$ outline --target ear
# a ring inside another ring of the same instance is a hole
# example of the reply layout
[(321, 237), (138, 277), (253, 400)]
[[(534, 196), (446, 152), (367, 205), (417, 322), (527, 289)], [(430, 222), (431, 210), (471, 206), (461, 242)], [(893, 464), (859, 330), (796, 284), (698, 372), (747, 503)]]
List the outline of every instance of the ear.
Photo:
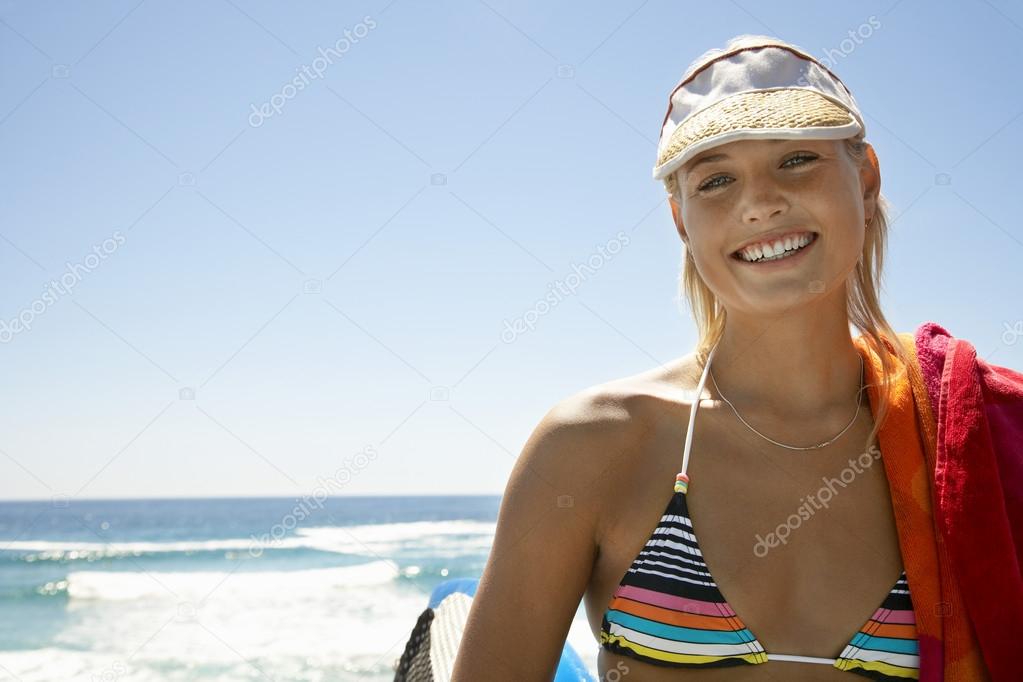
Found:
[(681, 208), (676, 202), (674, 196), (669, 194), (668, 202), (671, 208), (673, 220), (675, 224), (680, 237), (688, 246), (688, 236), (684, 227), (682, 216)]
[(879, 163), (875, 152), (871, 144), (866, 143), (866, 157), (860, 167), (860, 174), (866, 220), (870, 222), (878, 209), (878, 198), (881, 182)]

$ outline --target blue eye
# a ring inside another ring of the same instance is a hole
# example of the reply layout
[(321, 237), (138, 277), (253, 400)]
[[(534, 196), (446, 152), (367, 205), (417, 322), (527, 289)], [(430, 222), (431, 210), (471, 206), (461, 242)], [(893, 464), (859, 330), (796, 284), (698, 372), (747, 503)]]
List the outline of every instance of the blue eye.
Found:
[(798, 154), (792, 157), (791, 157), (782, 164), (783, 166), (787, 164), (791, 161), (798, 159), (802, 159), (813, 160), (817, 158), (815, 155), (807, 154)]
[[(816, 159), (817, 155), (803, 153), (799, 153), (784, 161), (782, 167), (792, 167), (788, 162), (798, 160), (802, 162), (794, 165), (803, 165)], [(716, 175), (698, 186), (697, 191), (702, 192), (724, 186), (715, 182), (718, 180), (727, 179), (726, 175)]]
[(719, 175), (720, 176), (715, 176), (709, 179), (698, 187), (698, 191), (702, 192), (706, 190), (715, 188), (721, 185), (714, 184), (714, 181), (723, 179), (727, 176)]

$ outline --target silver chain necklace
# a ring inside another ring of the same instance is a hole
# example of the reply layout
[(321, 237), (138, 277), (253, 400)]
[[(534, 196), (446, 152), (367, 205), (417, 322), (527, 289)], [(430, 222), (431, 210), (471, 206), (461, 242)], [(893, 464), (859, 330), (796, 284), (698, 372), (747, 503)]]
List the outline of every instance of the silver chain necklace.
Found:
[(718, 387), (714, 378), (712, 369), (708, 368), (711, 378), (718, 393), (721, 397), (731, 408), (740, 421), (748, 428), (764, 439), (772, 443), (785, 448), (795, 450), (805, 450), (818, 449), (826, 446), (838, 439), (850, 428), (857, 418), (861, 405), (864, 386), (863, 383), (863, 358), (860, 354), (860, 371), (861, 379), (856, 412), (847, 426), (835, 436), (828, 440), (815, 445), (803, 447), (787, 445), (774, 440), (759, 432), (742, 417), (731, 402), (724, 396)]

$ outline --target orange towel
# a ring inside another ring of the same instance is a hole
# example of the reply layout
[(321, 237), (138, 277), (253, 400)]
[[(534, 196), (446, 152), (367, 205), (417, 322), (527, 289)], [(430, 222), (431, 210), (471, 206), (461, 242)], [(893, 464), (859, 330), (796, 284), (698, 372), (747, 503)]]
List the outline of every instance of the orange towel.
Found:
[[(910, 588), (916, 621), (920, 660), (919, 679), (923, 682), (971, 682), (989, 680), (979, 646), (970, 624), (945, 546), (936, 525), (933, 505), (937, 426), (926, 388), (888, 349), (889, 357), (896, 370), (888, 417), (877, 434), (890, 490), (900, 548)], [(873, 408), (880, 402), (881, 360), (866, 344), (861, 335), (853, 341), (863, 357), (869, 396)], [(899, 340), (919, 369), (913, 334), (900, 333)]]

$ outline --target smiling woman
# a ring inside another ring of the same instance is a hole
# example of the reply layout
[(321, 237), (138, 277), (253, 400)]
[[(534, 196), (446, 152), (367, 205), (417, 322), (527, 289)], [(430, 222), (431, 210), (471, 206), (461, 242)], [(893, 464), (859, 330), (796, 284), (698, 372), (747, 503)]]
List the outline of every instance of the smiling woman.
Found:
[[(706, 156), (693, 159), (664, 179), (678, 232), (687, 246), (683, 278), (684, 292), (691, 302), (704, 339), (698, 350), (705, 355), (711, 339), (718, 338), (724, 317), (705, 307), (706, 300), (727, 300), (736, 313), (740, 308), (783, 311), (810, 294), (822, 298), (842, 289), (849, 302), (850, 319), (880, 347), (882, 335), (894, 335), (878, 304), (879, 275), (887, 241), (886, 201), (880, 193), (880, 174), (876, 155), (861, 133), (843, 140), (739, 140), (722, 145), (709, 163)], [(788, 280), (763, 279), (763, 274), (788, 271)], [(720, 250), (741, 266), (710, 256)]]
[[(999, 617), (978, 584), (1002, 570), (984, 556), (992, 550), (1010, 564), (1018, 554), (1012, 538), (1023, 530), (1023, 505), (1008, 501), (1023, 483), (1018, 448), (998, 462), (993, 448), (1009, 448), (1014, 433), (1023, 434), (1023, 375), (973, 359), (972, 346), (928, 322), (913, 335), (894, 332), (881, 309), (878, 291), (889, 229), (878, 161), (854, 96), (836, 75), (796, 45), (765, 36), (740, 36), (694, 60), (668, 98), (653, 176), (664, 183), (685, 253), (682, 287), (694, 314), (699, 337), (694, 352), (648, 371), (589, 388), (558, 403), (535, 429), (516, 464), (501, 503), (494, 544), (470, 611), (451, 680), (549, 680), (573, 614), (582, 599), (598, 648), (601, 680), (843, 680), (848, 672), (877, 680), (1003, 680), (1014, 662), (1004, 634), (1023, 625), (1023, 616)], [(1023, 615), (1023, 583), (1016, 573), (999, 582), (998, 594)], [(985, 400), (1001, 406), (989, 432)], [(974, 483), (967, 501), (953, 470)], [(983, 549), (970, 550), (969, 533), (986, 535)], [(1017, 483), (999, 489), (999, 475)], [(998, 529), (980, 531), (988, 517)]]

